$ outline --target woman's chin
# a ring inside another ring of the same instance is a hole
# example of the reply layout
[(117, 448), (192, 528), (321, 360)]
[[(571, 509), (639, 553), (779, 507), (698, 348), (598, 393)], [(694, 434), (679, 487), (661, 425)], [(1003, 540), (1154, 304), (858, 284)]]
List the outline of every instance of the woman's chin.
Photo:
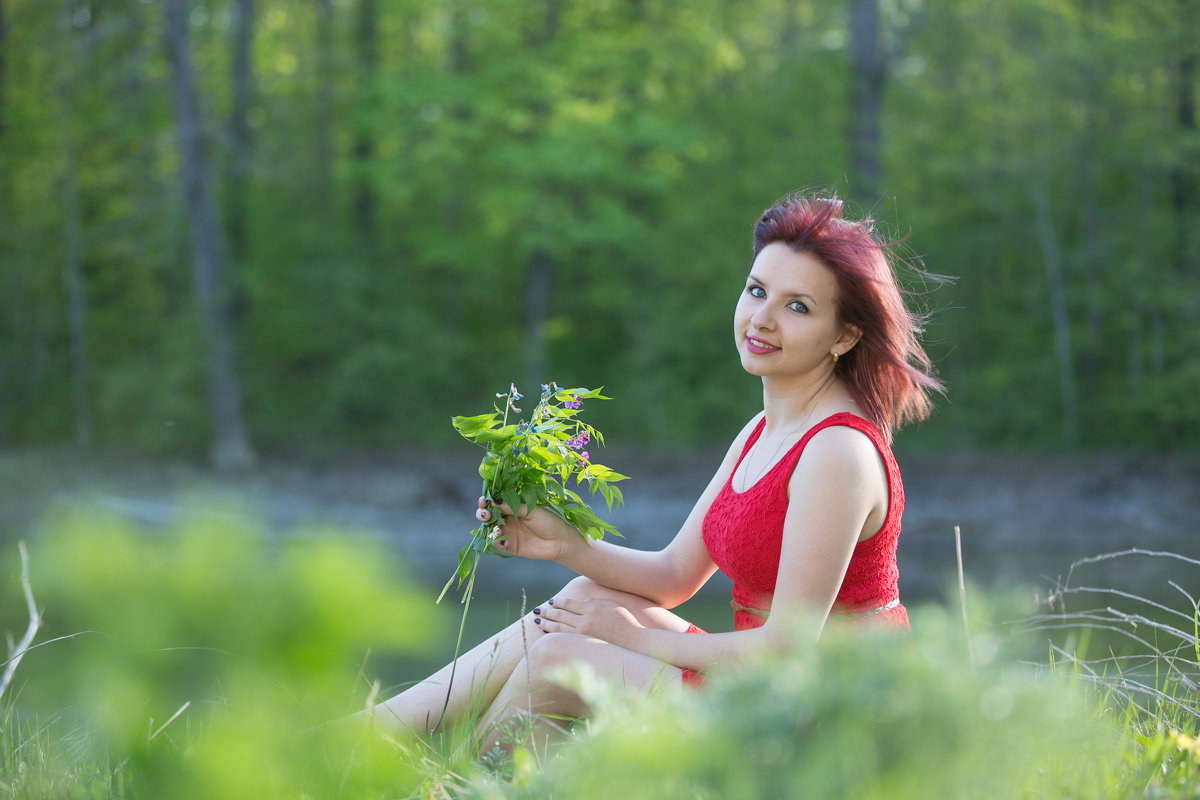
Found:
[(754, 358), (743, 355), (741, 362), (743, 369), (748, 373), (760, 377), (764, 377), (769, 372), (762, 363)]

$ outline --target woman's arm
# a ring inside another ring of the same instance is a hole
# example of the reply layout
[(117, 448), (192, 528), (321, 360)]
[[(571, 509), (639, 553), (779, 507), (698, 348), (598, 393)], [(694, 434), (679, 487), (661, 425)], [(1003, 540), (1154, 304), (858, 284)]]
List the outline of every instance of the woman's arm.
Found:
[(704, 516), (732, 472), (746, 440), (757, 420), (757, 416), (740, 433), (728, 450), (720, 466), (695, 505), (680, 530), (666, 547), (657, 551), (638, 550), (604, 541), (589, 541), (558, 517), (545, 509), (535, 509), (526, 516), (513, 516), (505, 506), (504, 536), (501, 549), (514, 555), (553, 560), (602, 585), (644, 597), (665, 608), (673, 608), (691, 597), (709, 578), (716, 569), (703, 542), (702, 527)]
[(798, 626), (808, 626), (814, 639), (818, 636), (839, 592), (856, 545), (879, 531), (888, 513), (888, 478), (882, 458), (867, 435), (848, 427), (838, 426), (821, 430), (810, 440), (789, 482), (789, 502), (770, 616), (762, 628), (774, 639), (793, 634)]

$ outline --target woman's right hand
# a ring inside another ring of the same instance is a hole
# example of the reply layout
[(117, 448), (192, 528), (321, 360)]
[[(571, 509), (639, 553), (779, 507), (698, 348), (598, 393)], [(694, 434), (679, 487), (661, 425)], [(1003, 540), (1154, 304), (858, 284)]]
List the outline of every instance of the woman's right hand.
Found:
[(530, 509), (523, 505), (515, 512), (506, 504), (491, 504), (484, 497), (480, 497), (477, 504), (476, 518), (480, 521), (502, 527), (499, 535), (493, 542), (494, 546), (503, 553), (532, 559), (557, 561), (562, 558), (567, 548), (578, 542), (583, 543), (582, 535), (557, 515), (545, 508), (537, 507)]

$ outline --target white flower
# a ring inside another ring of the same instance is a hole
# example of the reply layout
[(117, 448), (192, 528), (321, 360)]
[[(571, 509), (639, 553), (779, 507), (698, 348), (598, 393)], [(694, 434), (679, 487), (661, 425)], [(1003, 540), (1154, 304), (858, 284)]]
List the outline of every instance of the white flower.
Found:
[(488, 535), (489, 541), (494, 542), (499, 538), (502, 533), (502, 529), (500, 525), (496, 525), (492, 527), (491, 531)]

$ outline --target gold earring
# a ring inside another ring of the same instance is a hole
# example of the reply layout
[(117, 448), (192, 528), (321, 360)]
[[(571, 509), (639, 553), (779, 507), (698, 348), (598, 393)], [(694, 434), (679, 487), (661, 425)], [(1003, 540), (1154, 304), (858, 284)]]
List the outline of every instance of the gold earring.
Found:
[(835, 351), (831, 352), (831, 353), (833, 360), (834, 363), (836, 364), (839, 358), (839, 354)]

